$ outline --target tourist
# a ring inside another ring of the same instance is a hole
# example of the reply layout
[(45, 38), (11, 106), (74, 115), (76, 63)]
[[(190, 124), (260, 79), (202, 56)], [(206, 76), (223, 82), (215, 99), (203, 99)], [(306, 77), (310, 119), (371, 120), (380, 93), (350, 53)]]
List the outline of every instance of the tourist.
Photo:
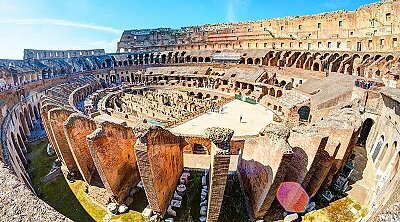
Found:
[(242, 116), (240, 116), (240, 123), (242, 123)]

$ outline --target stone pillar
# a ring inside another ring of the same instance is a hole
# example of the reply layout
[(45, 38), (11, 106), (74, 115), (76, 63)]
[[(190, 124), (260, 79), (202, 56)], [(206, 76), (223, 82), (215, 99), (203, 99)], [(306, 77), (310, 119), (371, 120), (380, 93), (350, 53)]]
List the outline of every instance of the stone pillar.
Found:
[(234, 131), (230, 129), (214, 127), (212, 128), (207, 128), (205, 132), (208, 138), (212, 141), (211, 148), (211, 164), (209, 178), (209, 188), (207, 220), (209, 222), (214, 222), (218, 221), (225, 190), (229, 168), (230, 160), (230, 141), (234, 133)]

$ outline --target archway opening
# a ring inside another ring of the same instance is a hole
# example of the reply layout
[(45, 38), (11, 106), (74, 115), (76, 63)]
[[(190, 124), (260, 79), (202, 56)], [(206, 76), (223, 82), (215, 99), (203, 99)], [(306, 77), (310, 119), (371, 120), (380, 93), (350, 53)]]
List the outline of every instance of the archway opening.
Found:
[(320, 67), (318, 63), (314, 63), (313, 67), (313, 71), (319, 71), (319, 67)]
[(38, 106), (34, 106), (34, 113), (36, 121), (38, 118), (39, 120), (39, 111), (37, 107)]
[(367, 118), (364, 122), (362, 126), (360, 135), (357, 142), (358, 145), (364, 146), (366, 142), (370, 132), (373, 125), (373, 120), (371, 118)]
[(380, 152), (382, 146), (384, 142), (384, 137), (385, 136), (381, 135), (378, 140), (378, 142), (377, 142), (374, 150), (372, 151), (374, 151), (372, 155), (373, 162), (375, 162), (375, 161), (377, 157)]
[(201, 99), (203, 99), (203, 94), (200, 92), (198, 92), (196, 96), (196, 98)]
[(308, 122), (310, 115), (310, 107), (306, 106), (302, 106), (298, 111), (299, 117), (299, 121), (306, 122)]

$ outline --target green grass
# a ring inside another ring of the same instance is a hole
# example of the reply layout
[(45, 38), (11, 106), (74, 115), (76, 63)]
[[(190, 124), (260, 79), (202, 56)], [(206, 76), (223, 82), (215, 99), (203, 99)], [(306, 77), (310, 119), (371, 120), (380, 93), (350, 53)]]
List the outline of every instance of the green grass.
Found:
[(64, 177), (60, 176), (51, 182), (46, 184), (41, 183), (40, 181), (50, 170), (53, 162), (56, 158), (56, 156), (48, 157), (46, 153), (47, 139), (38, 143), (29, 145), (31, 151), (28, 156), (31, 161), (29, 168), (29, 172), (32, 177), (32, 182), (40, 198), (62, 214), (75, 221), (94, 221), (92, 217), (87, 213), (73, 193)]
[(225, 190), (224, 198), (223, 200), (219, 218), (218, 222), (245, 222), (250, 221), (246, 205), (244, 193), (242, 191), (237, 173), (229, 175), (228, 174), (228, 178)]
[[(29, 145), (30, 152), (28, 156), (31, 162), (29, 166), (29, 172), (32, 178), (32, 182), (40, 198), (61, 213), (76, 222), (84, 222), (97, 221), (102, 222), (106, 212), (105, 208), (93, 202), (91, 198), (84, 191), (84, 181), (77, 181), (74, 183), (70, 183), (62, 176), (58, 177), (52, 182), (44, 184), (39, 181), (50, 171), (52, 164), (56, 157), (48, 157), (46, 153), (47, 140), (38, 142), (38, 143)], [(115, 215), (111, 218), (110, 222), (145, 222), (140, 212), (130, 210), (129, 212), (121, 215)], [(138, 200), (137, 206), (140, 207), (147, 205), (145, 201), (143, 201), (141, 196)], [(143, 191), (144, 198), (147, 202)]]

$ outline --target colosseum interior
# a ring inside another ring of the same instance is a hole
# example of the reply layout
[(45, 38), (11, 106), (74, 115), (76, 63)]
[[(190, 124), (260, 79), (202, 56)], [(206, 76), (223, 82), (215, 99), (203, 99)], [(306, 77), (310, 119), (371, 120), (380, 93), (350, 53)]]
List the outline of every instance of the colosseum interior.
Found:
[[(166, 28), (123, 31), (115, 53), (106, 53), (103, 49), (59, 51), (25, 49), (23, 60), (0, 59), (1, 148), (0, 189), (0, 221), (71, 221), (69, 217), (41, 200), (43, 191), (34, 186), (32, 172), (32, 144), (48, 141), (47, 152), (53, 152), (56, 160), (41, 182), (60, 177), (72, 184), (83, 183), (85, 195), (104, 212), (103, 221), (113, 221), (114, 216), (135, 211), (140, 218), (131, 221), (244, 221), (230, 216), (232, 206), (238, 205), (247, 221), (400, 221), (400, 79), (400, 0), (385, 0), (350, 11), (337, 11), (307, 16), (279, 18), (245, 22), (213, 24), (172, 29)], [(289, 210), (284, 204), (300, 206), (304, 200), (300, 192), (306, 192), (306, 204), (301, 211)], [(129, 206), (144, 198), (145, 206), (138, 210)], [(196, 218), (186, 219), (189, 200)], [(299, 185), (299, 190), (293, 194), (293, 189), (282, 190), (284, 185)], [(287, 192), (283, 201), (280, 192)]]

